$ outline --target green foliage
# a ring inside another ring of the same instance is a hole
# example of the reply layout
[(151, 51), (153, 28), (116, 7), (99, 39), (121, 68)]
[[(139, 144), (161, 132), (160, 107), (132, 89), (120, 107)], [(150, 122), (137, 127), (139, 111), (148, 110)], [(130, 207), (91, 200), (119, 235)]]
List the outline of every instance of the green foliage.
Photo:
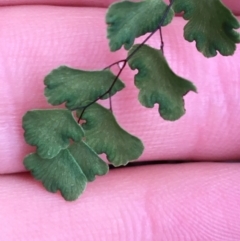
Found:
[(217, 50), (221, 54), (225, 56), (232, 55), (236, 48), (236, 43), (240, 43), (240, 34), (232, 29), (238, 29), (240, 25), (237, 19), (232, 15), (231, 11), (222, 4), (220, 0), (175, 0), (173, 6), (176, 13), (184, 12), (184, 19), (189, 20), (189, 21), (184, 28), (184, 35), (185, 39), (191, 42), (195, 40), (197, 49), (202, 52), (204, 56), (208, 57), (212, 57), (217, 55)]
[(85, 143), (81, 141), (73, 144), (69, 147), (69, 150), (76, 161), (81, 168), (88, 181), (92, 181), (95, 180), (95, 176), (97, 175), (102, 176), (100, 175), (105, 175), (108, 171), (108, 165), (93, 151), (91, 147), (90, 147)]
[[(114, 117), (112, 113), (107, 109), (98, 104), (95, 103), (86, 110), (82, 116), (82, 119), (87, 121), (82, 126), (85, 132), (86, 138), (86, 143), (93, 148), (94, 152), (95, 150), (97, 154), (106, 153), (109, 161), (115, 166), (126, 165), (130, 161), (138, 158), (142, 154), (144, 147), (141, 141), (136, 137), (131, 135), (121, 128)], [(77, 113), (78, 117), (83, 113), (80, 109)]]
[[(166, 9), (167, 5), (163, 0), (143, 0), (145, 1), (138, 2), (124, 1), (117, 3), (112, 4), (109, 9), (106, 16), (106, 22), (108, 25), (108, 34), (107, 36), (110, 40), (109, 44), (111, 51), (115, 51), (120, 49), (123, 44), (126, 50), (130, 49), (134, 42), (135, 38), (157, 29), (163, 16)], [(163, 26), (169, 24), (173, 18), (174, 12), (170, 10), (164, 22), (163, 21)]]
[(26, 157), (24, 161), (25, 168), (31, 171), (33, 176), (38, 180), (42, 181), (43, 184), (47, 190), (54, 193), (60, 190), (62, 195), (66, 200), (71, 201), (77, 199), (79, 195), (83, 192), (87, 184), (87, 180), (81, 169), (67, 149), (61, 151), (58, 155), (51, 159), (42, 159), (39, 155), (35, 154), (31, 154)]
[[(162, 26), (169, 24), (173, 17), (172, 5), (176, 12), (184, 12), (184, 19), (189, 20), (184, 29), (184, 36), (189, 41), (196, 41), (197, 49), (207, 57), (215, 56), (217, 50), (223, 55), (230, 55), (234, 53), (236, 46), (240, 41), (239, 34), (233, 30), (239, 28), (239, 23), (229, 10), (225, 8), (219, 0), (171, 0), (169, 6), (162, 0), (144, 0), (140, 2), (124, 1), (112, 4), (107, 12), (106, 19), (108, 26), (108, 37), (111, 51), (116, 51), (124, 45), (125, 49), (130, 50), (127, 58), (98, 71), (88, 71), (62, 66), (52, 71), (44, 80), (45, 87), (45, 95), (49, 103), (55, 106), (64, 103), (69, 110), (60, 109), (46, 110), (36, 110), (28, 111), (23, 118), (24, 137), (27, 143), (37, 147), (36, 152), (25, 157), (24, 164), (26, 168), (31, 171), (34, 177), (42, 182), (46, 189), (53, 193), (59, 191), (66, 200), (75, 200), (84, 190), (88, 182), (93, 181), (97, 175), (100, 176), (106, 174), (109, 170), (108, 165), (97, 155), (105, 153), (109, 161), (115, 166), (125, 165), (130, 161), (137, 159), (142, 154), (144, 147), (142, 141), (130, 134), (120, 127), (111, 111), (96, 103), (100, 99), (106, 99), (122, 90), (124, 86), (119, 77), (128, 62), (131, 69), (137, 69), (139, 73), (135, 74), (135, 84), (139, 91), (138, 97), (141, 104), (146, 107), (151, 108), (157, 103), (159, 107), (159, 112), (163, 119), (173, 121), (178, 119), (185, 113), (183, 96), (190, 91), (196, 92), (196, 87), (189, 81), (177, 75), (172, 71), (163, 55), (162, 51), (143, 44)], [(149, 32), (152, 33), (139, 45), (133, 45), (136, 38)], [(116, 76), (109, 70), (112, 66), (121, 62), (124, 63)], [(86, 122), (82, 124), (76, 122), (72, 112), (77, 110), (77, 117)]]
[[(25, 158), (24, 163), (26, 169), (30, 170), (35, 178), (43, 182), (43, 184), (48, 191), (53, 192), (60, 190), (63, 197), (67, 200), (75, 200), (83, 191), (86, 185), (87, 181), (93, 181), (96, 175), (105, 175), (108, 171), (108, 165), (92, 150), (93, 149), (81, 140), (85, 136), (82, 128), (74, 119), (70, 111), (61, 109), (55, 109), (53, 110), (36, 110), (27, 112), (23, 118), (23, 127), (25, 131), (25, 139), (29, 144), (37, 146), (37, 153), (29, 155)], [(69, 141), (70, 138), (76, 142), (69, 146)]]
[[(170, 68), (164, 57), (160, 51), (150, 47), (144, 44), (137, 52), (128, 62), (131, 69), (138, 69), (138, 74), (135, 75), (135, 84), (140, 91), (138, 97), (141, 104), (146, 107), (151, 108), (153, 107), (155, 103), (159, 103), (159, 112), (163, 119), (172, 121), (180, 118), (185, 112), (184, 106), (184, 102), (182, 98), (187, 92), (192, 91), (196, 92), (195, 86), (190, 82), (176, 75)], [(132, 49), (130, 50), (129, 55), (134, 51), (140, 45), (134, 45)]]
[[(113, 82), (116, 77), (110, 70), (92, 71), (85, 71), (77, 69), (73, 69), (65, 66), (62, 66), (52, 71), (45, 79), (44, 82), (46, 86), (45, 91), (45, 95), (48, 99), (48, 102), (53, 105), (58, 105), (66, 102), (66, 107), (72, 110), (78, 108), (78, 107), (87, 105), (92, 102), (97, 98), (105, 93), (109, 88)], [(124, 88), (124, 84), (118, 79), (116, 83), (110, 92), (110, 96), (114, 95), (118, 91), (122, 90)], [(100, 99), (105, 99), (109, 97), (108, 93)]]
[(69, 145), (69, 140), (70, 138), (75, 141), (80, 141), (84, 134), (82, 129), (77, 123), (74, 119), (71, 112), (67, 110), (61, 109), (55, 109), (53, 110), (37, 110), (29, 111), (24, 115), (23, 120), (23, 128), (25, 131), (24, 136), (27, 143), (34, 146), (37, 146), (37, 153), (43, 158), (51, 159), (57, 155), (62, 149), (66, 149)]

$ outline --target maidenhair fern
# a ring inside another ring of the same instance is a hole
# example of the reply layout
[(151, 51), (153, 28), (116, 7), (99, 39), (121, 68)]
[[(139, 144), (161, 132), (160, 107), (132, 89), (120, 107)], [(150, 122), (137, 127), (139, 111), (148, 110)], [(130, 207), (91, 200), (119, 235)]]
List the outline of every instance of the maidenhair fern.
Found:
[[(108, 25), (107, 34), (111, 51), (117, 51), (123, 46), (128, 52), (127, 58), (119, 61), (101, 70), (88, 71), (62, 66), (54, 70), (46, 76), (44, 83), (46, 87), (44, 93), (49, 103), (55, 106), (65, 103), (66, 109), (36, 110), (28, 111), (23, 118), (24, 137), (27, 143), (36, 147), (36, 153), (32, 153), (25, 157), (24, 162), (26, 169), (30, 170), (35, 178), (41, 181), (48, 191), (56, 193), (59, 189), (65, 200), (75, 200), (84, 190), (88, 182), (93, 181), (96, 175), (105, 175), (108, 171), (108, 165), (98, 155), (105, 153), (109, 162), (116, 166), (125, 165), (130, 161), (138, 159), (143, 152), (144, 146), (140, 139), (132, 135), (119, 126), (112, 110), (107, 109), (95, 102), (101, 99), (107, 99), (116, 94), (124, 88), (124, 84), (119, 78), (127, 63), (132, 70), (137, 69), (139, 73), (135, 74), (134, 82), (139, 91), (138, 99), (141, 104), (148, 108), (152, 108), (155, 103), (159, 104), (159, 114), (164, 120), (174, 121), (180, 118), (185, 112), (183, 96), (190, 91), (197, 92), (196, 88), (190, 81), (179, 76), (172, 71), (164, 56), (161, 27), (169, 24), (175, 13), (183, 12), (183, 17), (188, 21), (184, 29), (184, 36), (187, 41), (196, 41), (196, 47), (205, 57), (212, 57), (219, 53), (226, 56), (233, 54), (236, 48), (236, 44), (240, 42), (240, 34), (236, 31), (240, 26), (237, 20), (230, 11), (218, 0), (171, 0), (169, 6), (162, 0), (144, 0), (140, 2), (122, 1), (111, 5), (106, 15), (106, 21)], [(157, 31), (160, 31), (161, 43), (160, 50), (145, 44), (148, 39)], [(140, 44), (134, 45), (135, 39), (149, 32), (148, 37)], [(119, 63), (123, 63), (117, 75), (111, 73), (111, 67)]]

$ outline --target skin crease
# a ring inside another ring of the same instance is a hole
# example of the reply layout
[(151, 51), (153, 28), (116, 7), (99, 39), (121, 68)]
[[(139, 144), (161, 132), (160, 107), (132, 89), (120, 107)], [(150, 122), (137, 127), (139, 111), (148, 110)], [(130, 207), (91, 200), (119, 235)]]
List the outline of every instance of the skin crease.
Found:
[[(109, 53), (104, 21), (105, 9), (43, 6), (16, 6), (0, 8), (0, 94), (1, 98), (0, 109), (0, 173), (15, 173), (0, 176), (0, 240), (115, 240), (126, 240), (209, 241), (235, 241), (240, 240), (240, 215), (239, 163), (209, 163), (205, 161), (218, 160), (240, 160), (240, 140), (239, 133), (240, 125), (238, 121), (240, 110), (239, 101), (240, 97), (239, 88), (240, 74), (239, 63), (240, 55), (239, 46), (234, 56), (207, 59), (197, 52), (194, 44), (190, 44), (183, 40), (182, 31), (185, 21), (177, 16), (170, 25), (163, 29), (165, 44), (165, 55), (175, 72), (193, 81), (198, 89), (198, 94), (190, 93), (184, 98), (187, 112), (185, 116), (175, 123), (162, 121), (157, 114), (157, 109), (146, 109), (140, 106), (137, 100), (138, 92), (133, 83), (133, 73), (127, 68), (121, 77), (127, 85), (126, 89), (113, 98), (113, 109), (121, 125), (126, 129), (143, 139), (146, 149), (140, 160), (201, 160), (206, 162), (174, 165), (152, 165), (114, 170), (104, 177), (98, 177), (93, 183), (89, 183), (85, 192), (78, 201), (69, 203), (64, 201), (59, 194), (50, 194), (27, 173), (17, 173), (23, 171), (22, 158), (33, 149), (24, 144), (21, 127), (21, 117), (28, 109), (48, 107), (43, 95), (43, 78), (52, 69), (62, 64), (85, 69), (100, 69), (115, 61), (125, 57), (125, 51)], [(0, 1), (0, 5), (28, 3), (26, 1)], [(91, 6), (106, 6), (110, 1), (95, 1)], [(148, 43), (157, 47), (160, 43), (157, 35)], [(78, 1), (80, 6), (86, 5), (86, 1)], [(64, 1), (59, 1), (60, 6)]]

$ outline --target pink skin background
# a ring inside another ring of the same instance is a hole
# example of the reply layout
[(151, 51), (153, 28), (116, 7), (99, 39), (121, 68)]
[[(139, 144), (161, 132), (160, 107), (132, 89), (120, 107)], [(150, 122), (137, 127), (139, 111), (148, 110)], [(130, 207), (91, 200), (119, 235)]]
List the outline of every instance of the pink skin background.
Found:
[[(0, 240), (7, 241), (77, 240), (130, 241), (146, 240), (169, 241), (240, 241), (240, 163), (225, 163), (232, 160), (238, 161), (240, 157), (240, 52), (239, 45), (234, 56), (228, 57), (219, 56), (209, 59), (204, 58), (195, 48), (195, 43), (188, 43), (183, 38), (183, 27), (186, 22), (180, 17), (175, 17), (173, 23), (163, 29), (166, 57), (175, 72), (194, 82), (198, 89), (198, 94), (190, 93), (185, 97), (186, 115), (176, 122), (166, 122), (160, 118), (156, 107), (149, 109), (142, 107), (137, 100), (138, 91), (134, 85), (134, 74), (128, 67), (121, 76), (127, 87), (113, 98), (113, 108), (119, 122), (125, 129), (144, 140), (145, 152), (139, 160), (143, 161), (154, 160), (185, 160), (197, 162), (178, 165), (154, 165), (126, 168), (114, 170), (104, 177), (97, 177), (93, 183), (89, 183), (83, 195), (76, 202), (66, 202), (59, 195), (49, 193), (25, 171), (22, 162), (25, 155), (35, 150), (24, 142), (21, 121), (22, 117), (27, 110), (37, 108), (52, 108), (46, 102), (43, 92), (43, 79), (51, 70), (63, 64), (82, 69), (101, 69), (115, 61), (125, 58), (127, 52), (123, 50), (113, 53), (109, 53), (105, 21), (106, 7), (113, 1), (93, 0), (48, 0), (0, 0), (0, 175)], [(238, 0), (225, 0), (224, 3), (231, 8), (236, 15), (240, 14), (240, 5)], [(159, 38), (158, 34), (147, 43), (153, 46), (159, 46)], [(226, 161), (212, 164), (208, 161)]]

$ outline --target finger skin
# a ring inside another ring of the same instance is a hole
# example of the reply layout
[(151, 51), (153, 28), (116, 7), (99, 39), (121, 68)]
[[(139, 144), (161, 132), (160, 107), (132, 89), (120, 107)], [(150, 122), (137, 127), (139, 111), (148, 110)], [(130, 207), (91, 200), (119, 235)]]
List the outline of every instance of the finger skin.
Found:
[[(6, 173), (17, 172), (25, 170), (22, 163), (24, 156), (35, 150), (26, 144), (23, 137), (22, 117), (28, 110), (42, 108), (52, 108), (47, 103), (43, 93), (44, 88), (43, 79), (51, 70), (61, 65), (90, 70), (102, 69), (112, 63), (126, 57), (126, 52), (122, 50), (110, 54), (106, 37), (105, 10), (93, 8), (71, 8), (47, 6), (9, 7), (0, 9), (0, 29), (1, 33), (0, 44), (0, 80), (1, 84), (0, 93), (1, 98), (0, 107), (0, 173)], [(165, 45), (165, 55), (172, 69), (181, 76), (193, 81), (198, 90), (198, 94), (189, 93), (185, 98), (186, 115), (176, 122), (168, 122), (159, 117), (157, 104), (153, 109), (148, 109), (140, 105), (137, 99), (138, 91), (134, 84), (134, 73), (127, 67), (121, 76), (127, 87), (113, 98), (113, 109), (117, 119), (122, 127), (142, 140), (145, 146), (145, 151), (139, 160), (213, 160), (240, 159), (239, 115), (240, 111), (240, 71), (239, 67), (240, 55), (239, 47), (233, 57), (223, 57), (219, 56), (211, 59), (204, 58), (196, 49), (194, 43), (190, 44), (183, 39), (182, 35), (183, 27), (186, 22), (180, 17), (176, 17), (170, 25), (163, 29)], [(159, 38), (158, 34), (147, 43), (155, 47), (159, 47)]]
[[(116, 0), (67, 0), (69, 1), (63, 0), (0, 0), (0, 6), (23, 5), (23, 4), (30, 5), (40, 5), (45, 4), (50, 5), (69, 6), (82, 6), (101, 7), (107, 7), (111, 4), (115, 2), (120, 2)], [(236, 14), (240, 15), (240, 7), (239, 3), (235, 0), (223, 0), (222, 2)], [(140, 0), (135, 0), (138, 1)]]
[(110, 5), (112, 3), (117, 1), (115, 0), (66, 0), (68, 1), (64, 0), (0, 0), (0, 6), (4, 6), (21, 5), (49, 5), (68, 6), (79, 6), (84, 7), (82, 6), (101, 7), (106, 7)]
[(132, 241), (214, 241), (235, 241), (240, 240), (240, 201), (239, 176), (240, 164), (217, 164), (204, 163), (200, 164), (158, 165), (119, 169), (111, 171), (107, 176), (97, 178), (93, 183), (89, 183), (84, 194), (75, 202), (65, 202), (60, 195), (47, 192), (39, 182), (35, 181), (27, 174), (4, 175), (0, 176), (0, 240), (37, 241), (66, 240), (109, 241), (121, 241), (125, 240)]

